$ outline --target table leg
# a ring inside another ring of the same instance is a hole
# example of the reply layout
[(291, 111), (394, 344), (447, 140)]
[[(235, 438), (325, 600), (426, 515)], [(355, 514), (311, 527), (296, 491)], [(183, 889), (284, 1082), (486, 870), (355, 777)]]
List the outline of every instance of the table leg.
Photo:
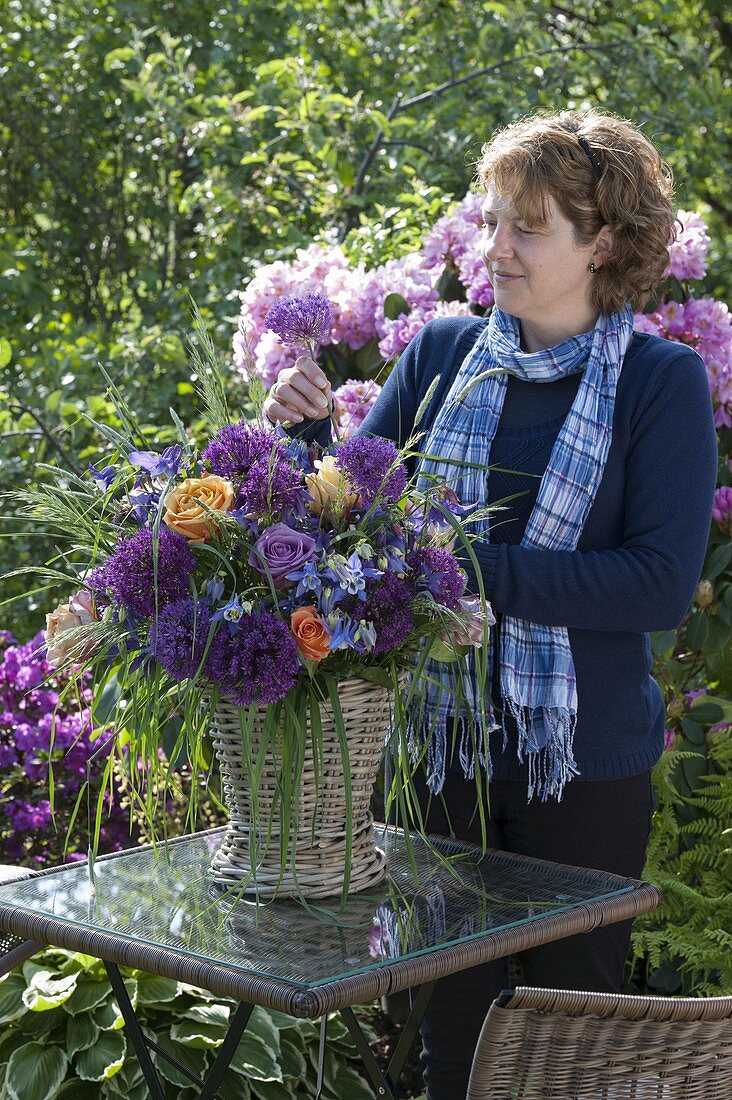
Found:
[(205, 1079), (204, 1086), (200, 1094), (199, 1100), (214, 1100), (216, 1091), (222, 1080), (246, 1027), (255, 1005), (243, 1002), (238, 1007), (230, 1024), (224, 1041)]
[(355, 1015), (351, 1008), (341, 1008), (340, 1014), (350, 1033), (358, 1050), (369, 1078), (376, 1090), (375, 1095), (381, 1100), (394, 1100), (404, 1064), (425, 1013), (436, 983), (432, 981), (419, 987), (413, 999), (409, 1015), (405, 1023), (399, 1040), (390, 1060), (385, 1075), (381, 1071), (380, 1067)]
[(163, 1089), (150, 1055), (145, 1037), (141, 1029), (119, 970), (116, 964), (104, 960), (104, 964), (133, 1046), (138, 1058), (142, 1071), (151, 1093), (152, 1100), (165, 1100)]

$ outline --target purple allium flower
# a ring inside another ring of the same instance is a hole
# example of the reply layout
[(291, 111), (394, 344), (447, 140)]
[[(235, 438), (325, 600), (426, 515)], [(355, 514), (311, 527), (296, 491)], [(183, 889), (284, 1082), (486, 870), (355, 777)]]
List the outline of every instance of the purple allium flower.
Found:
[(211, 614), (206, 604), (188, 597), (184, 597), (169, 604), (162, 609), (152, 624), (150, 641), (153, 655), (171, 677), (178, 681), (192, 678), (200, 668), (211, 623)]
[(263, 611), (242, 617), (237, 632), (229, 635), (222, 631), (217, 634), (207, 662), (208, 675), (221, 689), (222, 693), (238, 706), (247, 706), (253, 703), (270, 704), (283, 699), (295, 682), (301, 666), (297, 644), (289, 626), (276, 615)]
[(239, 508), (245, 513), (255, 513), (261, 516), (269, 513), (280, 514), (287, 511), (298, 510), (305, 497), (306, 491), (301, 473), (298, 469), (294, 468), (285, 460), (279, 459), (273, 462), (267, 457), (263, 457), (253, 466), (247, 479), (240, 487), (238, 502)]
[(334, 320), (330, 303), (324, 295), (313, 293), (308, 293), (303, 296), (281, 298), (270, 307), (265, 317), (265, 326), (274, 331), (285, 345), (291, 345), (303, 343), (322, 343), (328, 338)]
[(732, 487), (728, 486), (723, 486), (716, 491), (713, 504), (712, 517), (722, 531), (732, 535)]
[(406, 560), (412, 570), (418, 588), (429, 590), (437, 602), (453, 610), (457, 609), (465, 584), (465, 576), (452, 552), (446, 548), (434, 547), (426, 547), (413, 551)]
[(362, 619), (373, 624), (376, 632), (376, 640), (372, 652), (375, 655), (398, 646), (403, 643), (412, 629), (414, 621), (412, 606), (414, 595), (413, 589), (403, 580), (391, 573), (386, 573), (378, 580), (369, 580), (366, 585), (366, 600), (363, 604), (355, 600), (349, 600), (343, 607), (344, 611), (358, 619)]
[(196, 568), (196, 559), (184, 537), (166, 527), (161, 527), (159, 534), (156, 575), (154, 560), (154, 539), (152, 530), (143, 527), (131, 537), (121, 541), (116, 550), (99, 570), (94, 571), (93, 588), (96, 594), (97, 585), (112, 591), (115, 602), (125, 605), (138, 619), (150, 618), (156, 610), (156, 589), (155, 582), (157, 578), (157, 606), (161, 607), (181, 598), (188, 590), (189, 578)]
[(224, 426), (209, 443), (202, 457), (209, 465), (213, 473), (229, 480), (238, 487), (241, 482), (246, 480), (253, 467), (263, 459), (268, 459), (273, 453), (279, 457), (284, 458), (284, 450), (273, 432), (242, 420), (236, 424)]
[(398, 450), (393, 442), (376, 436), (372, 437), (363, 435), (349, 440), (339, 449), (337, 456), (337, 465), (346, 472), (352, 486), (361, 496), (367, 505), (372, 504), (377, 498), (386, 503), (395, 503), (403, 494), (407, 478), (406, 467), (399, 461)]

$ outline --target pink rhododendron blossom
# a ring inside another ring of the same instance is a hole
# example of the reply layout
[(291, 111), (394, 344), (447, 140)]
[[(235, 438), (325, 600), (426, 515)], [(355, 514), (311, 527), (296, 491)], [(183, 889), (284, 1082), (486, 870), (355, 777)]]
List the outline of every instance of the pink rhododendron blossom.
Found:
[(710, 243), (704, 220), (698, 213), (679, 210), (677, 214), (678, 221), (676, 238), (669, 248), (669, 264), (668, 273), (680, 280), (702, 279), (706, 273), (706, 258)]
[(426, 307), (417, 307), (407, 314), (403, 314), (393, 320), (389, 320), (385, 323), (386, 333), (379, 344), (379, 352), (385, 360), (398, 356), (428, 321), (445, 316), (469, 316), (471, 312), (468, 302), (449, 302), (439, 301)]
[(381, 391), (381, 386), (372, 380), (363, 380), (349, 379), (341, 386), (333, 392), (335, 411), (338, 429), (343, 439), (347, 438), (355, 432), (367, 415)]
[(481, 211), (484, 195), (469, 193), (445, 215), (437, 221), (425, 238), (423, 248), (424, 262), (426, 266), (437, 266), (450, 260), (456, 265), (466, 250), (479, 238), (483, 221)]
[(413, 310), (417, 307), (425, 308), (439, 302), (439, 294), (433, 287), (439, 272), (425, 267), (421, 253), (411, 253), (403, 257), (389, 261), (371, 273), (377, 289), (373, 295), (376, 333), (381, 340), (388, 334), (390, 321), (385, 315), (384, 304), (389, 294), (395, 293), (401, 295)]
[(492, 306), (494, 299), (493, 289), (485, 263), (482, 242), (479, 234), (461, 256), (457, 266), (460, 280), (465, 287), (468, 301), (485, 308)]
[(659, 336), (665, 335), (662, 324), (655, 318), (655, 315), (650, 315), (637, 312), (634, 316), (634, 329), (636, 332)]
[(675, 747), (676, 739), (676, 734), (674, 730), (667, 727), (664, 731), (664, 751), (667, 751)]
[(732, 535), (732, 487), (728, 486), (722, 486), (715, 493), (712, 515), (714, 522), (719, 526), (722, 531)]
[(293, 365), (298, 357), (302, 353), (302, 349), (284, 346), (277, 335), (270, 331), (262, 334), (254, 350), (254, 365), (256, 373), (265, 387), (269, 388), (273, 385), (282, 369)]

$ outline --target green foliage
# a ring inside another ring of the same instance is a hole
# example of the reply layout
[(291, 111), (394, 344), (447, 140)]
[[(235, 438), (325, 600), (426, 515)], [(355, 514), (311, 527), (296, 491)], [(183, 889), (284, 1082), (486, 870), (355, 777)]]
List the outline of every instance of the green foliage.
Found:
[[(53, 1098), (146, 1100), (148, 1091), (111, 990), (104, 966), (98, 959), (57, 948), (48, 948), (18, 969), (0, 979), (0, 1097), (4, 1100), (49, 1100)], [(218, 1093), (225, 1100), (302, 1100), (315, 1094), (319, 1025), (256, 1007)], [(143, 1029), (191, 1072), (203, 1077), (223, 1042), (236, 1003), (187, 984), (123, 968), (125, 984)], [(328, 1021), (328, 1048), (323, 1100), (369, 1100), (373, 1092), (351, 1065), (358, 1057), (345, 1025), (335, 1017)], [(187, 1077), (158, 1053), (152, 1054), (169, 1100), (188, 1100), (198, 1094)]]
[(665, 995), (679, 992), (715, 995), (732, 993), (732, 829), (732, 741), (727, 730), (706, 736), (694, 752), (678, 749), (664, 755), (654, 774), (660, 803), (655, 815), (645, 875), (660, 887), (664, 895), (661, 908), (636, 920), (633, 939), (635, 964), (651, 991)]
[[(210, 0), (111, 0), (106, 4), (10, 0), (0, 32), (0, 89), (0, 201), (6, 217), (0, 256), (0, 453), (6, 490), (26, 483), (39, 460), (84, 466), (97, 457), (83, 414), (114, 423), (114, 412), (93, 402), (101, 360), (139, 411), (152, 443), (168, 443), (157, 430), (172, 403), (186, 424), (196, 411), (195, 370), (184, 349), (191, 293), (221, 350), (232, 341), (236, 293), (258, 264), (286, 255), (315, 238), (344, 238), (352, 255), (373, 265), (412, 250), (451, 196), (465, 194), (481, 144), (496, 126), (537, 107), (600, 104), (644, 122), (677, 171), (680, 205), (704, 209), (715, 244), (706, 290), (722, 298), (729, 287), (729, 252), (724, 246), (726, 172), (716, 144), (729, 116), (730, 88), (724, 77), (728, 35), (712, 3), (635, 0), (619, 10), (612, 0), (588, 0), (562, 9), (545, 0), (471, 6), (460, 0), (433, 0), (414, 6), (317, 0), (223, 6)], [(18, 525), (4, 530), (6, 568), (48, 557), (49, 544)], [(32, 595), (4, 608), (4, 626), (27, 638), (42, 624), (42, 606)], [(3, 598), (23, 597), (23, 580), (5, 582)], [(231, 386), (231, 408), (246, 406), (242, 390)]]

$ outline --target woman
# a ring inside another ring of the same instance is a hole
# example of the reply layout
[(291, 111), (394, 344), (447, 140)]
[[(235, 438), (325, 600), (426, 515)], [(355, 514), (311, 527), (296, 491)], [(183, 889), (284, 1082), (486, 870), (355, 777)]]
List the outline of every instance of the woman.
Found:
[[(664, 708), (661, 690), (652, 678), (648, 631), (674, 628), (687, 612), (702, 565), (711, 515), (718, 452), (703, 361), (689, 347), (633, 332), (633, 313), (656, 288), (667, 266), (673, 219), (671, 175), (652, 144), (629, 123), (593, 111), (530, 118), (504, 128), (484, 147), (477, 174), (484, 189), (484, 255), (496, 296), (490, 318), (443, 318), (426, 325), (402, 356), (361, 430), (404, 442), (412, 430), (415, 413), (435, 377), (440, 377), (421, 423), (424, 453), (452, 461), (423, 461), (422, 471), (451, 475), (462, 500), (480, 504), (512, 497), (474, 544), (485, 592), (497, 616), (492, 648), (491, 701), (496, 728), (489, 732), (491, 774), (488, 843), (493, 847), (638, 878), (642, 872), (653, 806), (650, 771), (663, 749)], [(480, 1024), (492, 1000), (508, 983), (507, 961), (497, 961), (442, 980), (422, 1027), (428, 1100), (462, 1100)], [(629, 921), (531, 950), (520, 959), (527, 985), (618, 992), (631, 933)], [(429, 828), (475, 841), (481, 840), (469, 754), (463, 751), (465, 716), (438, 713), (436, 743), (431, 744)], [(314, 362), (303, 359), (281, 374), (264, 408), (270, 419), (300, 422), (327, 416), (328, 386)], [(307, 434), (328, 435), (316, 425), (304, 424)]]

